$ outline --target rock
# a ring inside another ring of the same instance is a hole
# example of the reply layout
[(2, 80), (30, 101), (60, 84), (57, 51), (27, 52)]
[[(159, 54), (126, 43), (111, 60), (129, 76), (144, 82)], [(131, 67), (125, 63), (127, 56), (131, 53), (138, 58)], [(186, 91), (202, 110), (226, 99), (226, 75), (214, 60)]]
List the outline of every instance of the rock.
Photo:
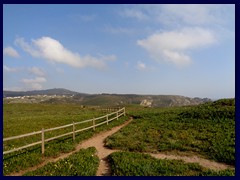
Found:
[(153, 100), (151, 100), (143, 99), (145, 100), (141, 101), (140, 105), (146, 107), (151, 107), (152, 105)]

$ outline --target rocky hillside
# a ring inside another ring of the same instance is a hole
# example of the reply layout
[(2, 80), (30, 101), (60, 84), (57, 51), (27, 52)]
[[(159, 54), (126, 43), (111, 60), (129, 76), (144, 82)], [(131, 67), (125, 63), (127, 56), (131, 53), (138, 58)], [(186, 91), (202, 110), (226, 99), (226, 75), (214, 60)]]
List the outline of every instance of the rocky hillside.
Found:
[(203, 98), (191, 98), (182, 96), (174, 95), (147, 95), (125, 94), (88, 94), (80, 93), (64, 89), (48, 89), (50, 90), (34, 91), (19, 92), (9, 91), (3, 91), (4, 99), (4, 103), (76, 103), (81, 105), (96, 106), (121, 106), (125, 105), (134, 104), (140, 105), (146, 107), (163, 107), (180, 106), (195, 105), (200, 104), (211, 101), (211, 100), (207, 98), (201, 99)]

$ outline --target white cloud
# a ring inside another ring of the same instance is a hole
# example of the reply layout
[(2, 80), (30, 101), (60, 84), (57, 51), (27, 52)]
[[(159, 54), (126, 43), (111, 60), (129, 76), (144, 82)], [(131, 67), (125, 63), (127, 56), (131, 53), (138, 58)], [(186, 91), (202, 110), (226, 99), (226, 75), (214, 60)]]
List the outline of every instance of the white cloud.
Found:
[[(129, 5), (125, 6), (121, 13), (126, 17), (133, 18), (140, 20), (145, 20), (140, 23), (145, 23), (146, 26), (153, 27), (149, 32), (151, 35), (144, 39), (137, 41), (137, 44), (147, 50), (152, 58), (159, 62), (166, 61), (177, 65), (179, 66), (191, 64), (192, 60), (189, 54), (191, 50), (204, 47), (212, 44), (217, 41), (219, 43), (223, 40), (230, 37), (234, 38), (234, 29), (233, 25), (235, 20), (234, 5), (226, 4), (153, 4), (145, 4), (143, 5)], [(154, 32), (154, 28), (158, 27), (160, 24), (161, 32)]]
[(31, 67), (33, 68), (28, 68), (28, 71), (33, 74), (39, 76), (45, 76), (45, 72), (41, 69), (37, 67)]
[(34, 57), (39, 57), (40, 55), (38, 51), (36, 50), (30, 45), (26, 42), (25, 42), (24, 38), (18, 38), (15, 40), (15, 44), (19, 46), (25, 51)]
[(3, 70), (6, 72), (17, 72), (21, 70), (21, 68), (11, 68), (5, 65), (3, 65)]
[(39, 90), (43, 88), (42, 84), (40, 83), (43, 83), (47, 81), (44, 77), (37, 77), (34, 79), (22, 79), (21, 82), (22, 82), (26, 85), (28, 89), (37, 90)]
[(165, 59), (167, 61), (174, 63), (174, 64), (179, 66), (183, 65), (187, 65), (191, 63), (191, 58), (183, 53), (169, 50), (163, 50), (163, 52), (162, 52)]
[(105, 61), (116, 59), (117, 58), (113, 55), (107, 56), (95, 57), (88, 55), (84, 56), (80, 56), (78, 53), (74, 53), (67, 49), (58, 41), (49, 37), (43, 37), (41, 38), (36, 40), (32, 40), (31, 44), (27, 43), (23, 38), (20, 38), (16, 39), (15, 43), (20, 46), (24, 50), (34, 57), (43, 58), (51, 62), (56, 63), (61, 63), (69, 65), (77, 68), (92, 67), (100, 69), (107, 67)]
[(146, 4), (142, 5), (130, 6), (124, 10), (120, 13), (127, 17), (135, 18), (139, 20), (148, 20), (157, 22), (161, 24), (166, 24), (172, 26), (178, 26), (195, 25), (193, 26), (223, 24), (228, 21), (229, 13), (229, 9), (234, 6), (223, 4), (225, 5), (217, 4), (158, 4), (160, 5), (154, 4)]
[(165, 32), (156, 33), (150, 36), (145, 39), (136, 41), (138, 42), (136, 43), (145, 49), (146, 49), (152, 58), (159, 62), (164, 61), (170, 62), (175, 64), (178, 65), (186, 65), (190, 63), (191, 63), (191, 58), (188, 56), (186, 51), (192, 50), (193, 49), (205, 47), (205, 46), (213, 44), (216, 40), (212, 31), (201, 28), (195, 27), (193, 28), (184, 28), (180, 30), (169, 31)]
[(146, 70), (146, 64), (140, 61), (138, 61), (136, 68), (141, 71), (144, 70)]
[(19, 58), (20, 56), (17, 51), (13, 48), (9, 46), (9, 47), (4, 48), (3, 50), (3, 54), (9, 56), (16, 58)]

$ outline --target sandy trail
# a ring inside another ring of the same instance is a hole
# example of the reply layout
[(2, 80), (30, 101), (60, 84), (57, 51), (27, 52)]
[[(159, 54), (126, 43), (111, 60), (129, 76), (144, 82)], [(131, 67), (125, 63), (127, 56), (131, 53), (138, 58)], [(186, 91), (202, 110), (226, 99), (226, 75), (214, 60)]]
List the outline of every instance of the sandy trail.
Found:
[(99, 176), (104, 176), (102, 175), (109, 176), (110, 176), (110, 171), (109, 164), (107, 161), (107, 156), (112, 153), (117, 151), (119, 150), (112, 150), (105, 147), (104, 146), (104, 140), (109, 136), (120, 130), (123, 127), (129, 124), (132, 120), (132, 118), (131, 118), (123, 124), (119, 126), (113, 128), (109, 131), (102, 133), (98, 134), (98, 135), (87, 140), (82, 143), (78, 146), (79, 149), (84, 148), (86, 148), (94, 146), (97, 150), (97, 154), (100, 160), (100, 162), (98, 170), (96, 175)]
[[(37, 166), (32, 167), (20, 172), (11, 174), (11, 176), (20, 176), (29, 171), (31, 171), (36, 170), (36, 169), (45, 165), (50, 162), (55, 162), (61, 159), (63, 159), (74, 153), (78, 151), (82, 148), (95, 147), (97, 150), (97, 155), (100, 159), (100, 163), (97, 172), (96, 176), (110, 176), (111, 174), (109, 164), (107, 160), (107, 156), (110, 154), (120, 150), (114, 150), (104, 147), (104, 140), (109, 136), (110, 136), (118, 131), (125, 126), (127, 126), (132, 120), (132, 118), (131, 118), (123, 124), (112, 128), (111, 130), (94, 135), (93, 137), (88, 139), (84, 141), (78, 145), (77, 146), (75, 150), (69, 153), (61, 154), (59, 157), (55, 158), (48, 158), (44, 160), (44, 162)], [(154, 153), (146, 153), (158, 159), (172, 159), (183, 160), (184, 162), (191, 163), (198, 163), (202, 166), (213, 170), (223, 170), (229, 168), (235, 168), (233, 167), (225, 164), (212, 161), (195, 156), (188, 156), (170, 155), (162, 153), (152, 154)]]
[(195, 156), (185, 156), (169, 155), (162, 153), (152, 154), (154, 153), (147, 153), (149, 154), (153, 157), (159, 159), (169, 159), (182, 160), (187, 163), (197, 163), (203, 167), (213, 170), (217, 171), (222, 170), (224, 170), (228, 168), (234, 168), (234, 167), (221, 163), (216, 162), (208, 160), (209, 159), (205, 159)]
[(132, 120), (132, 118), (129, 119), (129, 120), (122, 124), (118, 126), (114, 127), (110, 130), (105, 132), (100, 132), (100, 133), (93, 136), (93, 137), (86, 140), (77, 145), (75, 150), (71, 152), (67, 153), (59, 154), (61, 155), (56, 158), (50, 157), (44, 159), (44, 161), (40, 164), (36, 166), (28, 168), (24, 170), (7, 175), (10, 176), (21, 176), (27, 172), (29, 171), (33, 171), (45, 165), (50, 162), (55, 162), (61, 159), (63, 159), (69, 156), (74, 153), (79, 151), (81, 148), (85, 148), (94, 146), (97, 150), (97, 154), (100, 160), (100, 164), (98, 170), (97, 175), (110, 175), (108, 170), (109, 170), (107, 159), (106, 157), (113, 152), (118, 151), (116, 150), (111, 150), (104, 147), (104, 139), (109, 136), (120, 130), (123, 127), (129, 124)]

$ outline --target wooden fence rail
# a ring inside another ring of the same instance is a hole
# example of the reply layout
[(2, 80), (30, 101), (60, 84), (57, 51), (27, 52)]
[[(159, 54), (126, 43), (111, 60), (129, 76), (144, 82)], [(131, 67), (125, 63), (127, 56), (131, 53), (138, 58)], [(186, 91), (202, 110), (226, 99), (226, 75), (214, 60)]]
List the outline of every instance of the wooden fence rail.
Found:
[[(57, 139), (65, 136), (72, 135), (73, 135), (73, 140), (74, 142), (76, 133), (81, 132), (86, 130), (91, 129), (95, 130), (97, 126), (98, 126), (102, 125), (106, 123), (107, 124), (115, 119), (117, 119), (122, 116), (125, 116), (125, 107), (122, 107), (124, 108), (118, 110), (115, 112), (110, 113), (103, 116), (87, 120), (78, 122), (73, 122), (73, 123), (61, 126), (48, 129), (41, 128), (43, 129), (40, 131), (24, 134), (18, 136), (8, 137), (3, 139), (3, 142), (12, 140), (17, 139), (24, 138), (22, 137), (27, 137), (39, 134), (41, 135), (41, 141), (36, 142), (20, 147), (9, 150), (3, 152), (3, 155), (6, 154), (21, 150), (26, 148), (40, 144), (42, 144), (42, 153), (44, 156), (45, 146), (45, 142), (49, 142), (49, 141)], [(45, 138), (45, 133), (51, 131), (57, 130), (69, 127), (71, 127), (72, 125), (72, 131), (56, 136), (46, 139)], [(86, 122), (92, 122), (92, 126), (87, 127), (77, 130), (76, 129), (76, 125), (84, 123), (88, 123)], [(95, 123), (99, 120), (103, 119), (106, 118), (106, 120), (102, 122), (98, 123)], [(110, 119), (108, 118), (112, 116), (115, 115), (115, 116)]]

